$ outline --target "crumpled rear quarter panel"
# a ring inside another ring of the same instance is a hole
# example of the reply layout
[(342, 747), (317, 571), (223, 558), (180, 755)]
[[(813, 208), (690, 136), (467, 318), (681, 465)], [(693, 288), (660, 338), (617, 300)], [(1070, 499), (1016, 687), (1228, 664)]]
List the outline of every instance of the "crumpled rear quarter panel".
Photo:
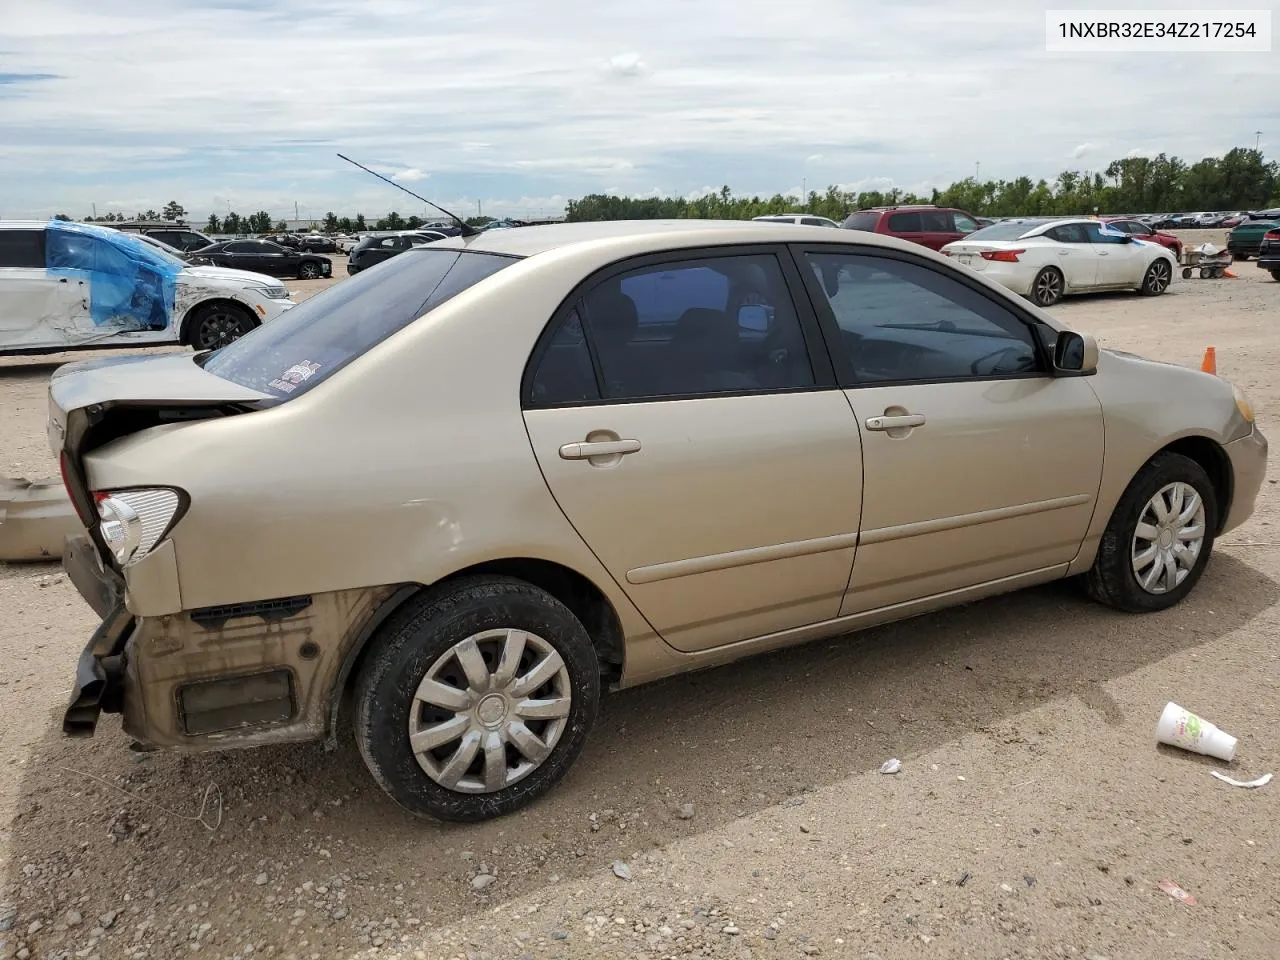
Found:
[[(178, 747), (191, 750), (218, 749), (323, 738), (329, 729), (331, 698), (366, 625), (396, 588), (390, 586), (339, 591), (314, 595), (305, 610), (273, 621), (256, 615), (229, 620), (219, 626), (201, 625), (187, 613), (139, 620), (126, 648), (127, 678), (124, 708), (124, 730), (141, 742), (159, 747)], [(182, 685), (199, 680), (251, 675), (284, 667), (293, 677), (293, 710), (291, 720), (267, 725), (249, 725), (196, 736), (185, 734), (179, 707), (178, 690)], [(319, 649), (309, 660), (301, 651), (309, 641)]]

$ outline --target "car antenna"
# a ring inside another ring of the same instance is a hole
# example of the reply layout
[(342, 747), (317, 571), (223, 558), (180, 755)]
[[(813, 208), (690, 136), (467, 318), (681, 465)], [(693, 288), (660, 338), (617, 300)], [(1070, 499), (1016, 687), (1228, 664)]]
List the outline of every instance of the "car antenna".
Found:
[(406, 188), (401, 185), (342, 154), (338, 152), (337, 156), (395, 187), (438, 210), (454, 221), (459, 228), (459, 235), (464, 237), (478, 235), (480, 231), (465, 223), (461, 218), (440, 206)]

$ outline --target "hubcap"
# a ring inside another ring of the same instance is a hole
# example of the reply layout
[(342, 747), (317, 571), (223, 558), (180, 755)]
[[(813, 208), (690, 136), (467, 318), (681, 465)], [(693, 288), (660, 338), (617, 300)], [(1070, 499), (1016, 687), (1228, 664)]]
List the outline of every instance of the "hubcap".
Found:
[(496, 792), (523, 779), (549, 757), (567, 726), (572, 694), (568, 670), (559, 653), (544, 638), (519, 629), (497, 629), (478, 633), (458, 642), (432, 664), (417, 687), (410, 711), (408, 730), (410, 744), (419, 765), (433, 781), (452, 791), (475, 794)]
[(1152, 497), (1140, 515), (1131, 544), (1131, 560), (1133, 572), (1138, 583), (1149, 594), (1165, 594), (1183, 582), (1195, 566), (1200, 554), (1206, 530), (1206, 515), (1202, 498), (1190, 484), (1179, 481), (1165, 486)]
[(212, 349), (224, 346), (237, 339), (240, 334), (240, 318), (231, 314), (219, 313), (208, 316), (201, 327), (201, 336), (202, 346)]

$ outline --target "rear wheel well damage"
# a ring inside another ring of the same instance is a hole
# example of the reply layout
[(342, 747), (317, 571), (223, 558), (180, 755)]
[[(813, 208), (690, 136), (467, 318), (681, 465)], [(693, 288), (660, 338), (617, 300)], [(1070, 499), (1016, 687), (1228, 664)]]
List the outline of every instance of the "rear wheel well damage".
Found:
[(1234, 478), (1230, 460), (1222, 445), (1213, 439), (1201, 436), (1189, 436), (1170, 443), (1158, 452), (1173, 452), (1193, 460), (1206, 472), (1213, 487), (1217, 502), (1219, 530), (1225, 524), (1230, 510), (1233, 495)]
[(464, 577), (503, 576), (520, 580), (546, 591), (566, 606), (583, 625), (591, 639), (599, 658), (602, 678), (607, 685), (620, 681), (625, 660), (625, 641), (620, 621), (610, 601), (592, 581), (568, 567), (549, 561), (527, 558), (511, 558), (486, 562), (456, 571), (432, 585), (406, 584), (394, 591), (382, 604), (361, 630), (347, 655), (334, 687), (326, 746), (332, 748), (336, 743), (339, 714), (347, 714), (354, 680), (359, 674), (372, 638), (382, 624), (409, 599), (423, 592)]

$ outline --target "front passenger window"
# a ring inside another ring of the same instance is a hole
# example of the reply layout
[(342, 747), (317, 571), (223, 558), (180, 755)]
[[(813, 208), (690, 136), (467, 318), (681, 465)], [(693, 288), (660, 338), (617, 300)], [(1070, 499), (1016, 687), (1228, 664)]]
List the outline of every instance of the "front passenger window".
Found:
[(843, 385), (1009, 377), (1039, 372), (1041, 368), (1030, 328), (1011, 311), (989, 297), (931, 267), (892, 258), (840, 253), (805, 253), (839, 329), (844, 358)]

